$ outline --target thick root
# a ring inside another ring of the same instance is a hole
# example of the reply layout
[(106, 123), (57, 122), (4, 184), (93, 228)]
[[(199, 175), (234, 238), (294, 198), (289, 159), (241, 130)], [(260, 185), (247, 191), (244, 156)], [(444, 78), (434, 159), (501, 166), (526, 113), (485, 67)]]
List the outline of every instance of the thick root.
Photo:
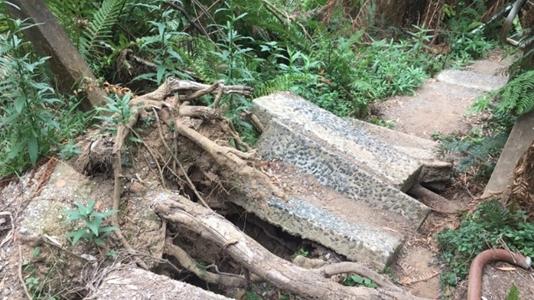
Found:
[[(384, 280), (385, 286), (378, 289), (359, 287), (346, 287), (328, 279), (326, 275), (336, 273), (343, 267), (343, 271), (351, 272), (355, 270), (352, 265), (342, 265), (334, 266), (332, 271), (327, 267), (311, 270), (302, 268), (293, 264), (274, 255), (254, 240), (246, 235), (223, 217), (211, 211), (176, 194), (165, 194), (161, 193), (153, 196), (153, 207), (158, 214), (166, 220), (180, 225), (214, 243), (220, 247), (237, 262), (248, 270), (281, 289), (286, 290), (309, 299), (419, 299), (414, 296), (391, 287), (389, 283)], [(376, 274), (375, 280), (380, 275)]]

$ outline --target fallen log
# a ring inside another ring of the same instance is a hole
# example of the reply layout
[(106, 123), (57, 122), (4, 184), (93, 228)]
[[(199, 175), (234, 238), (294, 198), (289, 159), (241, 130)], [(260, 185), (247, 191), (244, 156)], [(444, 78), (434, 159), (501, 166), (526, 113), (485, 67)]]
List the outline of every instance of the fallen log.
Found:
[[(248, 270), (279, 288), (296, 294), (308, 299), (420, 299), (399, 289), (393, 288), (387, 286), (376, 289), (361, 287), (347, 287), (331, 280), (327, 276), (331, 273), (338, 273), (324, 267), (317, 269), (305, 269), (274, 255), (254, 240), (246, 235), (230, 222), (220, 215), (177, 194), (167, 193), (158, 193), (150, 196), (153, 201), (152, 206), (158, 215), (169, 222), (175, 223), (195, 233), (219, 246), (238, 263)], [(347, 272), (358, 268), (346, 268)], [(381, 282), (389, 282), (386, 278)], [(375, 274), (376, 278), (382, 275)]]

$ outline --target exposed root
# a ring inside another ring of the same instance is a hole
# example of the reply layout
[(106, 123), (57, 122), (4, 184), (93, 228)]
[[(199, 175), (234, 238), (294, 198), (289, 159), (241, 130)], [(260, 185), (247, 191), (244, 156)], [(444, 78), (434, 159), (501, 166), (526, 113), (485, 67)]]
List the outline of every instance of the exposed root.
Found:
[(352, 262), (341, 262), (339, 263), (331, 264), (320, 267), (318, 271), (322, 273), (326, 276), (333, 276), (338, 274), (349, 273), (354, 273), (368, 278), (372, 280), (380, 287), (395, 291), (402, 291), (399, 287), (395, 286), (392, 282), (385, 277), (373, 271), (367, 267), (361, 264)]
[[(309, 299), (419, 299), (414, 296), (396, 289), (392, 290), (385, 288), (373, 289), (362, 287), (347, 287), (334, 282), (325, 277), (324, 271), (304, 269), (274, 255), (264, 248), (257, 242), (246, 235), (223, 217), (196, 204), (178, 195), (161, 193), (154, 196), (153, 207), (160, 216), (170, 222), (176, 223), (198, 234), (222, 248), (226, 253), (248, 270), (281, 289), (286, 290)], [(337, 266), (332, 270), (325, 270), (335, 273)], [(346, 267), (348, 271), (357, 269)], [(375, 278), (381, 275), (376, 274)]]
[(247, 285), (247, 281), (245, 277), (239, 275), (229, 274), (220, 274), (209, 272), (204, 269), (199, 267), (197, 262), (187, 254), (187, 252), (172, 243), (173, 240), (167, 239), (165, 246), (165, 253), (172, 256), (177, 259), (180, 265), (197, 276), (198, 277), (206, 282), (217, 285), (231, 288), (238, 287), (244, 287)]
[(182, 174), (185, 178), (187, 183), (198, 199), (206, 208), (211, 209), (207, 203), (197, 190), (195, 185), (194, 184), (191, 180), (181, 162), (177, 157), (166, 141), (164, 136), (159, 117), (157, 113), (157, 111), (153, 110), (156, 119), (156, 123), (158, 128), (158, 132), (161, 140), (164, 145), (171, 155), (171, 156), (179, 167)]

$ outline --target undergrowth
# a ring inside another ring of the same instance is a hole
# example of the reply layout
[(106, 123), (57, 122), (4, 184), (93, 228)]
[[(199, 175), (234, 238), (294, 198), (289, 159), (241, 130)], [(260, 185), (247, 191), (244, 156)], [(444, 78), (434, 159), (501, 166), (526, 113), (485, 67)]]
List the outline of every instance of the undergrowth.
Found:
[(4, 21), (7, 27), (7, 31), (0, 35), (0, 75), (2, 79), (0, 86), (0, 176), (20, 173), (26, 168), (37, 163), (39, 157), (48, 153), (53, 150), (61, 150), (65, 144), (69, 144), (85, 127), (89, 119), (88, 115), (77, 111), (78, 100), (71, 98), (60, 97), (50, 85), (48, 79), (45, 75), (44, 66), (46, 59), (34, 56), (29, 50), (29, 44), (21, 39), (21, 32), (32, 26), (19, 20), (8, 19)]
[[(484, 37), (483, 32), (469, 33), (471, 29), (477, 26), (484, 7), (461, 1), (459, 5), (446, 8), (445, 27), (438, 36), (449, 44), (450, 52), (434, 53), (429, 45), (433, 38), (430, 30), (416, 26), (397, 30), (394, 35), (385, 34), (369, 35), (376, 30), (355, 30), (350, 26), (350, 22), (338, 8), (328, 23), (314, 18), (291, 17), (324, 5), (324, 1), (294, 1), (234, 0), (217, 3), (207, 12), (198, 13), (199, 4), (208, 7), (212, 2), (200, 0), (196, 2), (156, 0), (129, 0), (69, 1), (47, 0), (46, 2), (98, 77), (101, 82), (107, 81), (126, 86), (138, 94), (150, 91), (169, 77), (194, 80), (207, 83), (222, 80), (229, 84), (244, 84), (254, 87), (256, 97), (279, 91), (291, 91), (342, 117), (367, 117), (369, 104), (394, 95), (411, 94), (428, 78), (448, 65), (461, 64), (485, 54), (495, 43)], [(54, 151), (60, 151), (62, 157), (69, 158), (80, 151), (74, 147), (72, 136), (81, 131), (88, 123), (88, 116), (74, 117), (76, 101), (70, 96), (67, 101), (52, 89), (46, 76), (45, 60), (34, 56), (29, 46), (20, 41), (20, 32), (6, 30), (3, 39), (16, 36), (19, 49), (3, 50), (2, 57), (6, 61), (20, 62), (16, 65), (6, 67), (6, 90), (13, 91), (2, 96), (2, 103), (18, 103), (16, 107), (8, 104), (2, 112), (3, 123), (15, 121), (25, 126), (0, 126), (2, 140), (0, 176), (18, 172), (35, 163), (38, 157)], [(223, 96), (222, 105), (227, 115), (247, 143), (254, 144), (259, 134), (244, 117), (251, 104), (250, 99), (236, 95)], [(200, 101), (209, 105), (214, 99), (206, 95)], [(4, 48), (9, 48), (9, 40), (3, 40)], [(75, 128), (68, 133), (63, 132), (66, 128)], [(27, 99), (13, 102), (7, 99)]]
[(470, 263), (477, 254), (489, 248), (503, 248), (519, 252), (526, 256), (534, 257), (534, 224), (527, 222), (526, 214), (522, 211), (511, 211), (495, 200), (482, 203), (476, 211), (466, 216), (459, 227), (456, 229), (448, 229), (442, 232), (438, 236), (438, 240), (441, 250), (441, 258), (446, 263), (448, 271), (443, 273), (441, 277), (442, 284), (449, 285), (456, 285), (458, 282), (466, 277)]

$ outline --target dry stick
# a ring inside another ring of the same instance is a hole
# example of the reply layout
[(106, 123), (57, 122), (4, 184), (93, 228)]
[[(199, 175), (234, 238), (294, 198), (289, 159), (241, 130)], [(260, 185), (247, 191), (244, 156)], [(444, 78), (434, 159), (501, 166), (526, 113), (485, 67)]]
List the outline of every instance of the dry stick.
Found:
[(244, 277), (234, 274), (231, 275), (226, 273), (224, 274), (218, 274), (206, 271), (205, 269), (199, 267), (197, 263), (193, 258), (188, 255), (188, 253), (178, 246), (173, 244), (171, 239), (167, 239), (165, 246), (165, 250), (166, 254), (170, 255), (177, 259), (180, 265), (194, 274), (204, 281), (209, 283), (227, 287), (244, 287), (247, 285), (247, 281)]
[(366, 277), (374, 281), (378, 286), (392, 290), (396, 290), (401, 291), (401, 289), (388, 280), (383, 276), (380, 275), (363, 265), (357, 263), (351, 262), (341, 262), (339, 263), (331, 264), (318, 268), (318, 272), (319, 271), (327, 276), (331, 276), (344, 273), (355, 273), (362, 276)]
[(184, 96), (180, 99), (184, 101), (196, 99), (205, 95), (212, 93), (214, 90), (219, 89), (219, 91), (220, 93), (223, 89), (219, 87), (224, 86), (222, 81), (218, 81), (207, 88), (200, 90), (199, 90), (188, 96)]
[(360, 287), (347, 287), (332, 281), (324, 276), (320, 271), (301, 268), (271, 253), (257, 242), (240, 231), (237, 227), (222, 216), (210, 211), (198, 204), (192, 202), (177, 194), (171, 194), (159, 193), (153, 197), (153, 207), (160, 216), (171, 222), (179, 224), (221, 247), (237, 262), (250, 271), (281, 289), (289, 291), (308, 299), (420, 299), (406, 292), (381, 288), (375, 289)]
[(143, 268), (148, 270), (149, 269), (145, 262), (140, 259), (136, 256), (133, 249), (122, 233), (119, 223), (118, 219), (118, 215), (122, 190), (122, 185), (121, 180), (122, 174), (122, 164), (121, 153), (120, 149), (116, 154), (115, 152), (114, 173), (114, 183), (113, 200), (113, 204), (112, 225), (116, 227), (114, 233), (128, 253), (132, 255), (137, 264)]
[(220, 104), (221, 98), (222, 100), (223, 91), (221, 88), (217, 93), (213, 103), (212, 106), (214, 108), (218, 108)]
[(23, 265), (22, 248), (20, 244), (18, 247), (19, 260), (18, 277), (25, 293), (26, 297), (30, 300), (32, 300), (33, 299), (31, 295), (28, 290), (23, 277)]
[(169, 146), (166, 141), (164, 137), (162, 127), (161, 129), (161, 124), (160, 119), (155, 109), (153, 111), (155, 116), (158, 129), (160, 138), (166, 148), (170, 153), (178, 165), (186, 180), (189, 186), (202, 204), (206, 207), (211, 210), (211, 209), (207, 203), (204, 199), (200, 194), (191, 180), (181, 162), (176, 156), (175, 154)]

